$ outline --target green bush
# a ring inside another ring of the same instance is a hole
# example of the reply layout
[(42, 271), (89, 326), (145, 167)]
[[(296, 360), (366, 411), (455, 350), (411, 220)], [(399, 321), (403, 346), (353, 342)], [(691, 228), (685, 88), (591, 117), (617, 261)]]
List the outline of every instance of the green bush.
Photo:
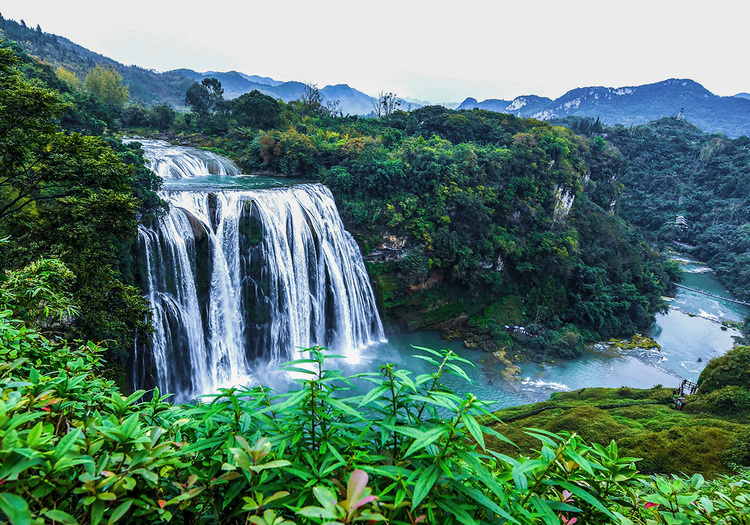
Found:
[[(101, 349), (93, 344), (74, 346), (48, 340), (18, 321), (7, 310), (0, 314), (0, 520), (16, 525), (49, 522), (92, 524), (109, 523), (247, 523), (273, 525), (374, 522), (397, 524), (436, 523), (572, 523), (574, 518), (585, 523), (656, 523), (644, 506), (647, 501), (664, 506), (655, 515), (666, 516), (678, 508), (693, 523), (741, 523), (731, 517), (750, 510), (747, 486), (719, 493), (715, 487), (703, 488), (700, 476), (688, 482), (646, 478), (637, 472), (634, 458), (621, 456), (614, 441), (608, 446), (588, 445), (576, 435), (528, 430), (540, 448), (529, 457), (518, 458), (489, 449), (484, 437), (507, 443), (507, 438), (481, 422), (489, 416), (484, 404), (471, 394), (461, 397), (440, 384), (445, 373), (469, 379), (460, 366), (469, 364), (452, 353), (420, 349), (423, 359), (435, 366), (434, 372), (417, 375), (385, 364), (378, 372), (358, 375), (357, 380), (372, 383), (372, 388), (348, 393), (353, 381), (326, 366), (329, 357), (320, 348), (309, 349), (309, 357), (283, 366), (297, 377), (298, 389), (279, 394), (262, 387), (225, 389), (192, 405), (172, 406), (155, 390), (148, 402), (138, 402), (146, 393), (138, 390), (126, 398), (111, 381), (101, 379)], [(589, 420), (600, 414), (582, 409), (567, 417)], [(707, 428), (704, 436), (722, 432)], [(706, 446), (723, 446), (717, 439)]]
[(738, 346), (733, 349), (724, 355), (711, 360), (701, 374), (698, 381), (699, 388), (697, 393), (704, 394), (721, 389), (727, 386), (734, 386), (742, 388), (746, 390), (750, 389), (750, 347), (746, 346)]

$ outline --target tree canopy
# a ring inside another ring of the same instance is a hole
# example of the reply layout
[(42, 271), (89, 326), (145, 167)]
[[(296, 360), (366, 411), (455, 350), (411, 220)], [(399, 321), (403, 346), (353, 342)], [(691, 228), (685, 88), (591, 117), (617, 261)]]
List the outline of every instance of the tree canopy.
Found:
[(128, 99), (129, 93), (127, 86), (123, 85), (123, 76), (113, 68), (104, 66), (99, 63), (86, 77), (84, 83), (84, 89), (106, 106), (113, 109), (121, 109)]
[(45, 83), (59, 81), (49, 66), (31, 62), (15, 48), (0, 47), (0, 186), (0, 234), (10, 240), (0, 250), (0, 265), (5, 269), (16, 269), (32, 263), (42, 257), (55, 257), (64, 262), (75, 277), (71, 291), (80, 311), (70, 326), (68, 335), (98, 340), (107, 339), (113, 352), (111, 362), (122, 365), (136, 332), (149, 330), (147, 304), (135, 288), (126, 282), (133, 278), (128, 263), (131, 244), (135, 236), (139, 217), (146, 219), (158, 213), (162, 204), (154, 192), (160, 182), (145, 166), (139, 150), (73, 131), (79, 124), (91, 120), (84, 107), (76, 105), (76, 96), (68, 98)]

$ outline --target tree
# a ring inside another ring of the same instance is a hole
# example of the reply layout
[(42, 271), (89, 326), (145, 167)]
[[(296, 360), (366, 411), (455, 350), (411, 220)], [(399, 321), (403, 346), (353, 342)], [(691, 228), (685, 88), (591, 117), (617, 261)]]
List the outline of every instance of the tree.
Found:
[(249, 93), (245, 93), (233, 101), (231, 110), (233, 119), (241, 126), (248, 126), (261, 129), (267, 129), (275, 127), (279, 123), (281, 111), (281, 107), (276, 99), (270, 96), (263, 94), (256, 90), (254, 90)]
[(307, 82), (305, 83), (302, 98), (300, 99), (302, 103), (303, 113), (312, 116), (323, 116), (327, 114), (327, 110), (323, 104), (323, 98), (316, 84)]
[(208, 78), (202, 80), (201, 84), (208, 94), (208, 107), (209, 111), (213, 111), (222, 110), (222, 104), (224, 100), (223, 96), (224, 90), (219, 80), (215, 78)]
[[(0, 188), (0, 237), (11, 237), (0, 254), (0, 266), (4, 269), (18, 269), (44, 258), (58, 258), (75, 274), (75, 283), (70, 287), (74, 300), (82, 311), (73, 324), (74, 336), (94, 340), (111, 339), (123, 352), (130, 348), (136, 331), (148, 330), (148, 306), (137, 289), (124, 283), (120, 262), (128, 257), (130, 246), (137, 232), (138, 217), (147, 214), (142, 204), (154, 194), (154, 181), (144, 176), (145, 167), (125, 164), (116, 151), (99, 138), (64, 132), (58, 122), (71, 107), (59, 93), (45, 87), (39, 82), (27, 80), (20, 72), (18, 55), (10, 48), (0, 48)], [(160, 205), (157, 198), (153, 206)]]
[(155, 104), (150, 107), (148, 111), (148, 122), (150, 126), (159, 129), (168, 129), (172, 124), (176, 116), (176, 112), (166, 102), (161, 104)]
[(226, 115), (229, 110), (229, 104), (224, 100), (223, 95), (224, 91), (219, 80), (215, 78), (206, 78), (199, 83), (195, 82), (186, 93), (185, 103), (198, 118), (199, 125), (205, 128), (218, 132), (226, 131), (227, 122)]
[(188, 108), (200, 118), (203, 118), (209, 114), (210, 110), (210, 99), (208, 91), (201, 83), (194, 82), (186, 92), (185, 103)]
[(381, 91), (377, 98), (373, 99), (372, 102), (374, 113), (378, 118), (390, 116), (397, 110), (401, 103), (401, 102), (394, 93), (386, 93)]
[(80, 90), (81, 86), (81, 82), (75, 73), (61, 66), (57, 67), (55, 74), (58, 78), (67, 85), (70, 89), (75, 90)]
[(149, 125), (148, 115), (146, 109), (141, 104), (137, 103), (129, 105), (123, 109), (122, 116), (122, 122), (124, 126), (139, 127), (144, 127)]
[(127, 86), (123, 85), (123, 76), (111, 67), (105, 67), (99, 64), (87, 75), (84, 84), (85, 90), (90, 93), (107, 107), (111, 109), (120, 110), (128, 99), (129, 95), (129, 91)]

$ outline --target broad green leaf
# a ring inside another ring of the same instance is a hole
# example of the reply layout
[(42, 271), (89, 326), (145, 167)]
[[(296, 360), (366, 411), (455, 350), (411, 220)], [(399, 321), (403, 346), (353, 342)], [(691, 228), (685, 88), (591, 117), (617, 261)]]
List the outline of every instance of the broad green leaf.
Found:
[(55, 522), (63, 523), (65, 525), (79, 525), (79, 523), (74, 517), (69, 514), (59, 510), (54, 509), (44, 512), (44, 516)]
[(97, 525), (101, 522), (106, 506), (105, 502), (102, 500), (96, 500), (91, 506), (91, 521), (92, 525)]
[(454, 486), (461, 492), (462, 492), (484, 507), (505, 519), (507, 523), (518, 523), (518, 521), (511, 516), (508, 512), (503, 509), (495, 502), (491, 500), (481, 492), (474, 488), (468, 488), (463, 484), (458, 484)]
[(124, 400), (123, 404), (127, 406), (132, 404), (143, 396), (146, 392), (145, 390), (138, 390), (134, 392)]
[(448, 428), (444, 427), (440, 427), (421, 433), (423, 434), (414, 441), (403, 457), (407, 457), (416, 452), (428, 446), (441, 438), (441, 437), (449, 432)]
[(455, 517), (462, 525), (478, 525), (478, 521), (477, 523), (466, 510), (454, 502), (447, 502), (441, 499), (436, 500), (437, 505), (447, 512)]
[(550, 525), (559, 525), (560, 521), (549, 506), (548, 506), (546, 501), (541, 499), (537, 495), (532, 495), (530, 499), (532, 505), (541, 515), (543, 519), (545, 524)]
[(11, 524), (12, 525), (27, 525), (31, 523), (32, 515), (25, 500), (22, 498), (14, 494), (4, 493), (0, 493), (0, 509), (8, 518)]
[(127, 513), (130, 508), (132, 504), (133, 499), (128, 499), (128, 500), (119, 505), (113, 512), (108, 522), (108, 525), (112, 525), (120, 519)]
[(517, 490), (526, 490), (528, 487), (528, 480), (526, 476), (523, 468), (523, 464), (513, 466), (512, 472), (512, 476)]
[(473, 416), (469, 414), (464, 414), (460, 417), (473, 437), (483, 449), (485, 449), (485, 445), (483, 436), (482, 431), (479, 425)]
[(412, 502), (412, 510), (416, 509), (417, 507), (427, 495), (437, 481), (440, 471), (438, 464), (433, 464), (424, 471), (418, 471), (414, 474), (419, 476), (418, 478), (413, 491)]
[(364, 416), (358, 411), (344, 402), (330, 396), (327, 401), (330, 405), (350, 415), (355, 418), (361, 420), (365, 420)]
[(375, 399), (379, 398), (383, 394), (389, 391), (388, 385), (381, 385), (374, 388), (367, 393), (363, 398), (359, 404), (360, 407), (366, 405)]
[(473, 382), (466, 373), (460, 366), (450, 363), (446, 363), (446, 367), (451, 369), (447, 371), (464, 379), (469, 383), (473, 383)]

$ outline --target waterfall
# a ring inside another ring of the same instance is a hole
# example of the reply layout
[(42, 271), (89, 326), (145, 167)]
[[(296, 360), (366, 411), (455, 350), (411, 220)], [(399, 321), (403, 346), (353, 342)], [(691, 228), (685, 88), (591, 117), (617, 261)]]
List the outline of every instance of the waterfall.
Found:
[(235, 164), (226, 158), (211, 152), (189, 147), (175, 146), (165, 141), (148, 139), (125, 138), (122, 142), (129, 143), (136, 142), (141, 143), (145, 158), (149, 163), (150, 167), (156, 174), (165, 179), (175, 179), (209, 175), (239, 175), (240, 171)]
[[(172, 392), (178, 402), (228, 386), (263, 381), (255, 373), (266, 365), (297, 358), (301, 349), (319, 344), (345, 356), (355, 356), (366, 346), (385, 340), (371, 285), (358, 246), (343, 226), (328, 188), (318, 184), (302, 184), (280, 188), (253, 190), (206, 190), (164, 189), (159, 196), (170, 203), (170, 211), (152, 228), (140, 227), (137, 244), (143, 290), (152, 307), (154, 330), (150, 345), (140, 345), (134, 352), (133, 382), (136, 387), (158, 386), (161, 392)], [(172, 170), (171, 162), (182, 167), (194, 162), (170, 153), (172, 160), (160, 165), (166, 173)]]

